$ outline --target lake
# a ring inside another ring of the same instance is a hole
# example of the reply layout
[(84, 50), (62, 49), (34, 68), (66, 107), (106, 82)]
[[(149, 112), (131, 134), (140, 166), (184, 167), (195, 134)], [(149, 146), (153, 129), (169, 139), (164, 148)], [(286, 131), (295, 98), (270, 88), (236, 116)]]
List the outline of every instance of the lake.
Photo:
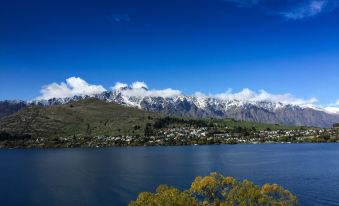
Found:
[(221, 145), (199, 146), (157, 147), (94, 148), (54, 149), (0, 150), (0, 205), (51, 206), (72, 206), (76, 205), (89, 206), (121, 206), (136, 198), (138, 193), (142, 191), (152, 191), (160, 184), (168, 184), (184, 189), (188, 188), (195, 177), (207, 175), (212, 171), (216, 171), (226, 176), (235, 176), (238, 180), (247, 178), (257, 184), (270, 183), (277, 183), (285, 187), (298, 196), (301, 205), (316, 206), (322, 206), (339, 205), (339, 144), (262, 144), (258, 145)]

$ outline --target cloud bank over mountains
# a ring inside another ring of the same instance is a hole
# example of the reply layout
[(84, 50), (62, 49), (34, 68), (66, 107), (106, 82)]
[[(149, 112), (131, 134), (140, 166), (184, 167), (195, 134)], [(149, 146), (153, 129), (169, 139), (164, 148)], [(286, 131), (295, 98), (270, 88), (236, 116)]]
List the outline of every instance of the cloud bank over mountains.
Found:
[[(69, 77), (65, 82), (57, 83), (56, 82), (43, 86), (40, 91), (41, 95), (35, 99), (40, 100), (46, 100), (54, 98), (64, 98), (76, 96), (82, 96), (86, 95), (91, 96), (107, 91), (102, 85), (97, 85), (86, 83), (88, 82), (78, 77)], [(140, 81), (136, 81), (129, 85), (125, 83), (118, 82), (110, 88), (113, 91), (118, 91), (122, 92), (125, 96), (135, 96), (140, 97), (149, 96), (158, 97), (162, 97), (166, 98), (171, 97), (182, 95), (182, 92), (178, 90), (174, 90), (170, 88), (158, 90), (156, 89), (149, 89), (146, 83)]]
[(178, 90), (174, 90), (170, 88), (159, 90), (153, 89), (149, 90), (147, 85), (146, 83), (137, 81), (137, 82), (132, 83), (129, 87), (126, 83), (117, 82), (112, 88), (112, 90), (121, 92), (125, 95), (128, 96), (145, 97), (143, 96), (159, 97), (168, 98), (180, 95), (182, 95), (182, 92)]
[[(267, 101), (271, 102), (296, 105), (304, 107), (322, 108), (326, 111), (333, 113), (339, 113), (339, 98), (335, 104), (324, 106), (315, 105), (318, 101), (318, 99), (314, 97), (309, 99), (299, 98), (289, 93), (281, 94), (273, 94), (263, 90), (256, 92), (248, 88), (245, 88), (238, 92), (234, 92), (230, 89), (223, 93), (211, 94), (205, 94), (201, 92), (197, 92), (191, 96), (194, 96), (200, 98), (210, 97), (225, 100), (229, 100), (250, 101), (254, 102)], [(40, 92), (41, 94), (36, 100), (46, 100), (54, 98), (63, 98), (77, 96), (75, 95), (82, 96), (86, 95), (91, 96), (107, 91), (102, 85), (95, 85), (87, 82), (79, 77), (69, 77), (65, 82), (57, 83), (53, 83), (43, 86)], [(182, 91), (169, 88), (163, 89), (149, 89), (145, 82), (137, 81), (129, 85), (125, 83), (118, 82), (109, 89), (112, 91), (118, 91), (129, 97), (158, 97), (169, 98), (184, 95)]]
[(260, 90), (258, 93), (247, 88), (246, 88), (239, 92), (233, 93), (232, 90), (228, 90), (227, 92), (214, 95), (210, 95), (216, 98), (227, 100), (233, 100), (252, 101), (256, 102), (261, 101), (269, 101), (278, 103), (279, 102), (286, 104), (300, 105), (300, 106), (304, 105), (311, 104), (318, 102), (319, 101), (315, 98), (306, 99), (298, 98), (289, 93), (281, 94), (271, 94), (264, 90)]
[(45, 100), (55, 98), (62, 98), (71, 97), (79, 95), (79, 96), (86, 95), (92, 96), (92, 95), (104, 92), (106, 89), (101, 85), (92, 85), (88, 83), (84, 80), (78, 77), (71, 77), (65, 80), (67, 82), (55, 83), (56, 82), (43, 86), (40, 92), (42, 94), (36, 99), (41, 100)]

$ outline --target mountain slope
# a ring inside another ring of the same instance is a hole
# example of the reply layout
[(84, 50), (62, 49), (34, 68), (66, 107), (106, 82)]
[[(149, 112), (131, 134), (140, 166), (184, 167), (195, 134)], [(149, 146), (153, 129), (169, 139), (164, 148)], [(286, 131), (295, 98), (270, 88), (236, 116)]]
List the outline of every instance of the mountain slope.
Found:
[(27, 106), (27, 103), (24, 101), (10, 101), (6, 100), (8, 101), (0, 101), (0, 119), (4, 117), (8, 116), (15, 113), (21, 109)]
[(54, 105), (46, 107), (42, 106), (29, 106), (12, 115), (5, 118), (0, 122), (0, 131), (21, 135), (22, 134), (27, 134), (34, 137), (46, 137), (50, 138), (55, 137), (86, 136), (90, 137), (98, 135), (117, 135), (134, 133), (135, 135), (139, 134), (139, 135), (143, 134), (146, 123), (152, 121), (152, 119), (161, 116), (155, 113), (147, 112), (142, 110), (123, 106), (94, 99), (85, 99), (87, 100), (78, 101), (73, 103), (60, 105)]

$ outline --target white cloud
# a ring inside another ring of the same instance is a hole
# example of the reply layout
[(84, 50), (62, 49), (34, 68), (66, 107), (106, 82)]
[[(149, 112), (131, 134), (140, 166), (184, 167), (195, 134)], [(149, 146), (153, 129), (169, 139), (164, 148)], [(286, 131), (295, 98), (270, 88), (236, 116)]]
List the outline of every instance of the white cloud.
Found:
[(247, 88), (246, 88), (241, 91), (236, 93), (232, 93), (232, 90), (230, 89), (229, 88), (226, 92), (212, 95), (210, 96), (225, 100), (249, 100), (254, 98), (255, 96), (254, 92)]
[[(160, 97), (167, 98), (177, 96), (182, 94), (182, 92), (178, 90), (174, 90), (170, 88), (159, 90), (153, 89), (149, 90), (147, 85), (146, 83), (137, 81), (138, 82), (131, 83), (133, 84), (128, 87), (128, 85), (124, 83), (117, 82), (114, 87), (112, 87), (113, 90), (120, 91), (125, 95), (127, 96), (134, 97), (132, 96), (139, 97), (143, 97), (147, 96), (156, 97)], [(124, 90), (121, 89), (124, 88)]]
[(327, 106), (329, 107), (325, 107), (324, 110), (329, 113), (339, 114), (339, 107)]
[(318, 105), (317, 108), (318, 109), (319, 109), (328, 113), (333, 114), (339, 114), (339, 98), (335, 103), (326, 105), (327, 106), (322, 105)]
[(204, 93), (200, 92), (195, 92), (194, 95), (195, 97), (206, 98), (207, 97)]
[(298, 20), (306, 18), (315, 16), (323, 12), (326, 8), (329, 9), (330, 9), (330, 5), (334, 7), (336, 7), (336, 4), (329, 4), (327, 0), (315, 0), (302, 4), (298, 7), (292, 9), (292, 10), (285, 12), (281, 12), (280, 14), (284, 16), (286, 19), (291, 20)]
[(112, 90), (120, 90), (124, 89), (128, 87), (128, 84), (123, 83), (119, 82), (118, 82), (114, 85), (116, 86), (111, 87)]
[(273, 94), (269, 93), (264, 90), (260, 90), (259, 93), (258, 93), (247, 88), (246, 88), (242, 90), (243, 91), (233, 93), (230, 89), (227, 91), (223, 93), (212, 95), (210, 96), (225, 100), (233, 100), (248, 101), (252, 101), (256, 102), (261, 101), (269, 101), (278, 103), (279, 102), (284, 104), (303, 105), (316, 103), (318, 100), (315, 98), (306, 99), (298, 98), (289, 93), (281, 94)]
[(40, 92), (42, 94), (37, 99), (41, 100), (45, 100), (55, 98), (63, 98), (70, 97), (78, 95), (87, 95), (92, 96), (92, 95), (104, 92), (106, 90), (103, 86), (99, 85), (93, 85), (89, 84), (84, 80), (78, 77), (71, 77), (67, 79), (66, 78), (66, 82), (61, 82), (60, 84), (56, 83), (52, 83), (43, 87)]
[(137, 81), (133, 83), (131, 87), (133, 89), (148, 89), (148, 86), (143, 82), (142, 82)]

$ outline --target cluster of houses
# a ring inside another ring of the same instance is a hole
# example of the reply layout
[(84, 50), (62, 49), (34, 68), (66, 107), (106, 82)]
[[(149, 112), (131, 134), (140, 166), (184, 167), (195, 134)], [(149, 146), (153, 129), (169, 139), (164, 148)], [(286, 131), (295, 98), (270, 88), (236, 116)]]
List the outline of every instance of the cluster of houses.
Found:
[(141, 145), (145, 146), (160, 145), (192, 145), (215, 144), (238, 144), (245, 143), (249, 144), (266, 143), (285, 143), (320, 142), (339, 142), (339, 128), (323, 129), (309, 129), (287, 130), (263, 131), (251, 132), (245, 135), (241, 133), (219, 132), (211, 131), (206, 127), (181, 127), (177, 128), (167, 128), (159, 130), (153, 135), (148, 137), (132, 136), (118, 136), (114, 137), (108, 136), (99, 136), (92, 138), (89, 147), (94, 145), (99, 147), (104, 146), (136, 146)]
[(155, 130), (153, 134), (148, 136), (133, 135), (111, 136), (104, 135), (92, 137), (78, 136), (70, 137), (68, 138), (62, 137), (51, 139), (42, 138), (32, 139), (27, 139), (12, 141), (3, 141), (0, 147), (8, 147), (12, 148), (19, 147), (98, 147), (121, 146), (144, 146), (167, 145), (195, 145), (218, 144), (247, 144), (270, 143), (292, 143), (315, 142), (339, 142), (339, 127), (335, 127), (327, 129), (310, 129), (276, 130), (268, 130), (257, 131), (252, 129), (246, 130), (237, 130), (226, 128), (197, 127), (191, 126), (186, 127), (164, 128)]

